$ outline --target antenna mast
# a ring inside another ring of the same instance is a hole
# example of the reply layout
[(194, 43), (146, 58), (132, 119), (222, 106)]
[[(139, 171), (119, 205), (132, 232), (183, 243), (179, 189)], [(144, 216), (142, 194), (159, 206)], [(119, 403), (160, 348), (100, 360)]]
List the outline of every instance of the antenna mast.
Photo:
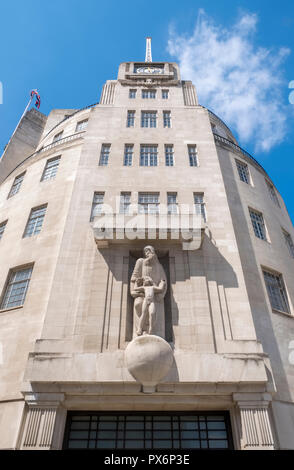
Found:
[(152, 62), (151, 44), (151, 37), (147, 37), (146, 40), (146, 51), (145, 62)]

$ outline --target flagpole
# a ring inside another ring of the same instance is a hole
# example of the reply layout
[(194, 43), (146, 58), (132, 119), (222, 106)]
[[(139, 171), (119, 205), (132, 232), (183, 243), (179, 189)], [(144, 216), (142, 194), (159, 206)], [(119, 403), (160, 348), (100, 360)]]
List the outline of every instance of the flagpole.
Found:
[(18, 121), (17, 125), (6, 146), (4, 152), (10, 143), (13, 137), (16, 132), (17, 128), (19, 127), (20, 123), (25, 115), (30, 106), (31, 103), (33, 99), (34, 95), (31, 95), (28, 103), (22, 115), (21, 116), (20, 120)]

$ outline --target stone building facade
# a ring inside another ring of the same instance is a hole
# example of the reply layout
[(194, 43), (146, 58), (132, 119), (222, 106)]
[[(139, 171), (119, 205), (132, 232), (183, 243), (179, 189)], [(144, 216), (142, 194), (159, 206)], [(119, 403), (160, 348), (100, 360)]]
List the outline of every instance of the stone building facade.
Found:
[[(198, 103), (195, 87), (191, 82), (181, 80), (177, 63), (127, 63), (120, 64), (117, 80), (106, 81), (99, 103), (77, 110), (55, 109), (47, 117), (33, 109), (26, 114), (0, 160), (0, 346), (0, 449), (122, 448), (173, 448), (294, 449), (294, 367), (291, 363), (291, 343), (294, 337), (294, 230), (282, 198), (268, 175), (255, 159), (240, 147), (229, 129), (218, 117)], [(147, 244), (153, 247), (166, 276), (166, 284), (160, 309), (156, 307), (163, 326), (153, 334), (137, 336), (134, 317), (134, 299), (130, 287), (135, 266)], [(153, 216), (158, 222), (162, 208), (167, 207), (166, 236), (160, 236), (158, 225), (131, 240), (116, 222), (112, 235), (100, 226), (104, 212), (103, 203), (112, 209), (114, 214)], [(170, 219), (183, 207), (188, 209), (189, 217), (196, 213), (200, 220), (192, 240), (173, 236)], [(140, 375), (134, 370), (142, 364)]]

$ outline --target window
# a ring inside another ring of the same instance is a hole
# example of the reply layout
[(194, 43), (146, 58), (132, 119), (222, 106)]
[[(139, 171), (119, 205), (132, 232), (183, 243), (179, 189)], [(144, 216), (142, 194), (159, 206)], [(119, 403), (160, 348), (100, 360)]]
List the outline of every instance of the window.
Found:
[(155, 111), (142, 111), (141, 114), (141, 127), (145, 127), (156, 128), (157, 114)]
[(279, 207), (280, 207), (279, 201), (275, 190), (273, 185), (267, 180), (265, 180), (266, 182), (270, 197), (275, 204)]
[(177, 194), (178, 193), (167, 193), (167, 204), (168, 214), (176, 214), (178, 213)]
[(124, 156), (124, 166), (132, 166), (133, 152), (133, 145), (131, 144), (127, 144), (125, 145)]
[(155, 99), (156, 97), (156, 90), (142, 90), (142, 98), (145, 99), (150, 99), (148, 98)]
[(22, 173), (22, 174), (16, 177), (14, 181), (12, 186), (8, 195), (8, 199), (9, 198), (18, 193), (21, 186), (22, 182), (24, 178), (25, 173)]
[(134, 89), (130, 89), (129, 92), (129, 98), (132, 99), (136, 98), (136, 91), (138, 90)]
[(139, 213), (151, 214), (155, 214), (159, 213), (159, 193), (139, 193), (138, 198), (139, 209)]
[(265, 225), (264, 222), (263, 215), (260, 213), (251, 209), (249, 209), (249, 211), (254, 231), (256, 237), (257, 237), (263, 240), (267, 240), (266, 233)]
[(56, 176), (60, 161), (61, 156), (59, 156), (48, 160), (47, 160), (44, 171), (42, 176), (41, 181), (47, 180), (55, 177)]
[(140, 166), (157, 166), (157, 145), (141, 145), (140, 150)]
[(76, 132), (80, 132), (85, 130), (87, 127), (88, 123), (88, 119), (84, 119), (86, 120), (79, 121), (76, 126)]
[(206, 213), (204, 199), (204, 194), (202, 193), (194, 193), (194, 204), (195, 214), (200, 215), (201, 215), (203, 220), (206, 222)]
[(240, 180), (248, 184), (249, 184), (250, 181), (249, 176), (248, 165), (244, 163), (237, 160), (236, 161), (237, 169), (239, 174)]
[(95, 216), (101, 214), (102, 210), (103, 203), (104, 197), (104, 192), (95, 192), (94, 195), (92, 205), (90, 221), (93, 221)]
[(195, 167), (198, 166), (198, 162), (197, 153), (196, 145), (188, 145), (188, 151), (190, 167), (191, 166)]
[(294, 258), (294, 246), (292, 238), (290, 234), (283, 229), (282, 230), (284, 236), (285, 242), (289, 251), (290, 256), (293, 258)]
[(162, 99), (168, 99), (169, 95), (169, 90), (162, 90)]
[(12, 270), (9, 275), (2, 300), (0, 308), (5, 309), (23, 305), (24, 303), (30, 280), (32, 272), (33, 266), (24, 268)]
[(127, 127), (134, 127), (135, 117), (135, 111), (128, 111), (127, 116)]
[(173, 145), (169, 144), (167, 145), (165, 145), (165, 162), (166, 166), (174, 166), (174, 158)]
[(165, 449), (169, 450), (174, 449), (233, 449), (229, 414), (225, 411), (213, 411), (207, 412), (203, 411), (177, 412), (110, 412), (68, 411), (63, 449), (103, 449), (107, 450), (114, 449)]
[(46, 211), (47, 205), (45, 205), (40, 207), (32, 209), (25, 229), (23, 237), (30, 237), (30, 236), (38, 234), (41, 230)]
[(127, 214), (129, 213), (129, 209), (131, 202), (131, 193), (129, 192), (122, 192), (120, 196), (120, 207), (119, 212), (122, 214)]
[(290, 313), (289, 305), (286, 291), (282, 276), (281, 274), (271, 272), (263, 270), (264, 279), (272, 308), (283, 312)]
[(2, 237), (7, 223), (7, 220), (1, 223), (0, 224), (0, 241)]
[(99, 166), (107, 166), (108, 164), (110, 149), (110, 144), (102, 144), (100, 158), (99, 162)]
[(53, 139), (53, 143), (58, 141), (62, 138), (63, 132), (64, 131), (59, 132), (58, 134), (54, 135)]
[(170, 128), (171, 126), (171, 115), (170, 111), (163, 111), (163, 127), (166, 128)]

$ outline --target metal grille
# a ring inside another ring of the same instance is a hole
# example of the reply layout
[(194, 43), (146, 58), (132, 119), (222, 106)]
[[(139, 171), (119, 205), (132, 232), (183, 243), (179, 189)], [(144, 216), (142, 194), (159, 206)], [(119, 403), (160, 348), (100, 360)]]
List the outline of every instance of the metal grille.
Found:
[(48, 160), (45, 167), (42, 177), (42, 181), (53, 178), (56, 176), (60, 161), (61, 156), (60, 158), (60, 156), (53, 159)]
[(134, 127), (135, 117), (135, 111), (128, 111), (127, 118), (127, 127)]
[[(287, 247), (292, 258), (294, 258), (294, 246), (293, 241), (291, 235), (287, 232), (283, 230), (283, 233)], [(0, 229), (1, 231), (1, 227), (0, 225)]]
[(165, 160), (166, 166), (174, 166), (174, 158), (173, 145), (165, 145)]
[(129, 92), (129, 98), (133, 99), (136, 98), (136, 89), (130, 89)]
[(194, 193), (194, 206), (195, 212), (197, 215), (201, 215), (204, 221), (206, 221), (206, 213), (204, 199), (204, 194), (202, 193)]
[(17, 193), (18, 193), (19, 190), (21, 185), (24, 178), (25, 173), (22, 174), (16, 177), (10, 190), (8, 197), (11, 197)]
[(157, 146), (151, 145), (141, 145), (140, 150), (140, 166), (157, 166)]
[(283, 312), (290, 313), (289, 305), (285, 287), (283, 282), (282, 275), (269, 272), (264, 270), (263, 273), (266, 286), (272, 308)]
[(168, 214), (177, 214), (178, 212), (177, 195), (177, 193), (168, 193), (167, 196)]
[(249, 210), (252, 223), (255, 235), (259, 238), (263, 240), (266, 240), (266, 232), (263, 217), (261, 213), (253, 211), (254, 210)]
[(142, 98), (145, 99), (151, 98), (154, 99), (156, 98), (156, 90), (142, 90)]
[(2, 237), (7, 223), (7, 221), (3, 222), (0, 224), (0, 241)]
[(41, 230), (46, 211), (47, 205), (38, 208), (32, 209), (29, 219), (27, 223), (23, 237), (30, 237), (30, 236), (38, 234)]
[(88, 119), (84, 120), (83, 120), (77, 123), (76, 128), (76, 132), (79, 132), (84, 131), (87, 127), (88, 123)]
[(188, 150), (189, 160), (190, 166), (198, 166), (197, 152), (196, 145), (188, 145)]
[(168, 99), (169, 91), (167, 90), (162, 90), (162, 99)]
[(63, 133), (63, 131), (59, 132), (58, 134), (54, 135), (53, 140), (53, 142), (57, 142), (57, 141), (61, 140)]
[(236, 161), (236, 163), (240, 179), (242, 181), (248, 184), (249, 184), (249, 175), (248, 168), (247, 164), (242, 163), (238, 161)]
[(138, 201), (139, 209), (139, 213), (145, 213), (154, 214), (159, 213), (159, 193), (139, 193)]
[(143, 111), (141, 113), (141, 127), (143, 127), (148, 128), (148, 127), (152, 128), (156, 128), (157, 118), (157, 113), (153, 111), (152, 112), (148, 111), (149, 112)]
[(9, 277), (1, 305), (1, 309), (11, 308), (18, 306), (23, 305), (28, 287), (31, 276), (32, 270), (32, 265), (31, 267), (12, 271)]
[(280, 207), (279, 201), (275, 191), (274, 187), (270, 182), (266, 180), (266, 182), (270, 197), (275, 204), (279, 207)]
[(110, 144), (102, 144), (100, 158), (99, 162), (99, 166), (107, 166), (108, 164), (109, 157), (110, 151)]
[(124, 158), (124, 166), (132, 166), (133, 150), (133, 145), (125, 145)]
[(170, 414), (164, 413), (122, 413), (74, 412), (69, 411), (64, 441), (64, 449), (206, 449), (232, 449), (232, 443), (229, 419), (227, 412), (204, 412), (185, 414), (174, 413)]
[(171, 115), (170, 111), (164, 111), (163, 114), (163, 127), (166, 128), (170, 128), (171, 126)]
[(93, 221), (94, 217), (97, 215), (101, 214), (104, 197), (104, 193), (103, 192), (97, 193), (99, 192), (95, 192), (94, 194), (92, 206), (91, 213), (90, 221)]
[(131, 193), (129, 192), (124, 192), (126, 193), (121, 193), (120, 198), (120, 210), (119, 208), (120, 213), (124, 214), (128, 214), (131, 201)]

